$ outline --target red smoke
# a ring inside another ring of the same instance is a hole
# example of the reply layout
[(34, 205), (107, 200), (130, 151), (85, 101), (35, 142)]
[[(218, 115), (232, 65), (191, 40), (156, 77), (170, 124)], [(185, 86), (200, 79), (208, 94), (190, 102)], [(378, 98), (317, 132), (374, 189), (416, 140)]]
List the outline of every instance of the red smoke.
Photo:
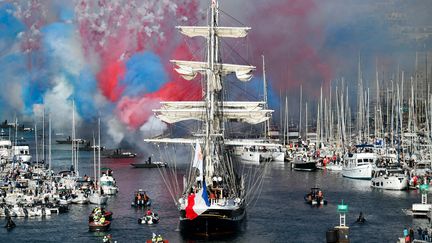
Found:
[(124, 87), (119, 86), (118, 81), (124, 78), (126, 68), (124, 63), (120, 61), (115, 61), (104, 65), (97, 75), (97, 79), (99, 82), (99, 87), (102, 93), (108, 100), (112, 101), (116, 101), (120, 98), (123, 91)]
[[(319, 97), (319, 85), (327, 86), (333, 75), (333, 71), (327, 59), (320, 52), (320, 47), (323, 41), (322, 25), (317, 18), (319, 9), (313, 0), (275, 0), (266, 3), (260, 7), (254, 8), (249, 17), (248, 23), (252, 24), (251, 38), (252, 42), (252, 46), (256, 47), (254, 55), (258, 61), (262, 53), (266, 58), (269, 76), (276, 93), (288, 91), (290, 93), (298, 93), (298, 88), (302, 84), (306, 96), (310, 96)], [(279, 28), (271, 28), (276, 25)], [(269, 28), (262, 28), (266, 26)]]
[(201, 100), (201, 88), (198, 82), (196, 81), (177, 80), (166, 83), (160, 90), (154, 93), (144, 95), (143, 97), (125, 97), (120, 100), (117, 106), (117, 114), (123, 122), (131, 128), (136, 129), (138, 128), (148, 121), (149, 117), (153, 115), (152, 109), (155, 109), (160, 107), (159, 101), (184, 101)]
[[(159, 101), (189, 101), (200, 100), (202, 97), (201, 83), (195, 80), (188, 81), (183, 79), (176, 73), (175, 73), (173, 64), (169, 63), (166, 67), (170, 75), (171, 81), (165, 84), (156, 92), (146, 94), (141, 97), (123, 97), (118, 103), (116, 112), (120, 119), (131, 128), (136, 129), (138, 128), (148, 121), (149, 117), (153, 115), (152, 109), (155, 109), (160, 107)], [(181, 44), (173, 51), (173, 59), (188, 60), (192, 60), (192, 54), (185, 44)]]

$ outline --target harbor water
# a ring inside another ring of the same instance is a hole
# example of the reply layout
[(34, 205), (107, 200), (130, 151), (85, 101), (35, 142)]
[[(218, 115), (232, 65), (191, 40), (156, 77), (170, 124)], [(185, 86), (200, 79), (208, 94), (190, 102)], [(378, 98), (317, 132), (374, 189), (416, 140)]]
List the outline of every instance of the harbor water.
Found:
[[(419, 191), (387, 191), (372, 189), (369, 181), (343, 178), (340, 173), (321, 170), (314, 172), (302, 172), (291, 170), (290, 163), (277, 163), (271, 162), (265, 173), (263, 187), (256, 202), (251, 203), (247, 210), (247, 215), (241, 232), (228, 238), (208, 239), (197, 241), (238, 242), (325, 242), (326, 231), (339, 223), (339, 216), (336, 210), (341, 201), (350, 206), (347, 216), (347, 223), (350, 228), (350, 242), (396, 242), (405, 227), (426, 226), (427, 219), (413, 219), (405, 214), (402, 209), (410, 208), (412, 204), (421, 201)], [(119, 159), (102, 158), (102, 167), (112, 168), (119, 188), (119, 193), (109, 199), (107, 209), (114, 213), (110, 233), (117, 242), (143, 242), (155, 233), (162, 235), (171, 242), (188, 242), (181, 235), (178, 229), (178, 213), (172, 199), (165, 186), (159, 169), (143, 169), (133, 168), (130, 163), (143, 161), (147, 158)], [(0, 242), (102, 242), (102, 236), (108, 233), (89, 233), (87, 219), (94, 205), (71, 205), (68, 213), (41, 218), (14, 218), (17, 227), (9, 231), (1, 227)], [(153, 200), (152, 208), (160, 215), (161, 221), (156, 225), (141, 225), (137, 223), (138, 218), (144, 215), (143, 211), (130, 206), (134, 191), (144, 189)], [(70, 145), (55, 145), (53, 153), (53, 167), (56, 172), (69, 167), (70, 163)], [(313, 207), (305, 203), (303, 197), (313, 187), (321, 187), (329, 204), (319, 207)], [(93, 176), (92, 152), (80, 152), (80, 174)], [(366, 224), (356, 224), (355, 221), (361, 211), (367, 220)], [(6, 224), (5, 219), (0, 219), (1, 223)]]

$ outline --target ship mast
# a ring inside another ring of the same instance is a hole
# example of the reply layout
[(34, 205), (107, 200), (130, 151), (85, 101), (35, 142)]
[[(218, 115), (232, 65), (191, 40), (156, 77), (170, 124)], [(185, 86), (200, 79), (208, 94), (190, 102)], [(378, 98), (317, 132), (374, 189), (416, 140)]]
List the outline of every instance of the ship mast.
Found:
[(205, 151), (204, 155), (205, 159), (205, 171), (207, 180), (209, 180), (212, 175), (214, 170), (213, 166), (212, 155), (215, 149), (214, 143), (218, 136), (222, 136), (220, 128), (219, 118), (216, 115), (217, 104), (220, 98), (220, 77), (214, 65), (218, 63), (219, 43), (218, 37), (215, 33), (215, 29), (218, 25), (218, 11), (217, 9), (218, 5), (217, 1), (212, 1), (211, 8), (210, 28), (208, 42), (208, 56), (207, 58), (208, 66), (206, 78), (207, 78), (206, 96), (205, 101), (207, 115), (205, 119), (206, 128), (205, 139)]

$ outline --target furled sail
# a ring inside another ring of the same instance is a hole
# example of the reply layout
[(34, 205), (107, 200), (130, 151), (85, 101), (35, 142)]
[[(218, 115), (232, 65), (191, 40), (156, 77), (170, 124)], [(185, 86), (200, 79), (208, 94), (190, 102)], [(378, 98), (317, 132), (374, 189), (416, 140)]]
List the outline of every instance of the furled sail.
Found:
[[(234, 121), (243, 122), (251, 124), (259, 124), (269, 119), (270, 115), (273, 110), (264, 109), (264, 102), (237, 102), (227, 101), (218, 103), (218, 111), (222, 113), (225, 121)], [(192, 102), (187, 101), (185, 102), (161, 102), (162, 108), (153, 110), (158, 118), (167, 123), (173, 123), (188, 120), (197, 120), (204, 121), (206, 116), (206, 109), (204, 101), (200, 101)]]
[[(247, 36), (248, 32), (251, 28), (249, 27), (214, 27), (215, 34), (220, 37), (237, 38), (242, 38)], [(179, 29), (181, 33), (189, 37), (195, 37), (199, 36), (207, 38), (210, 36), (210, 32), (209, 34), (211, 28), (206, 26), (199, 27), (195, 26), (177, 26), (177, 29)]]
[[(179, 67), (175, 69), (184, 79), (190, 80), (194, 78), (198, 73), (205, 74), (206, 71), (210, 69), (207, 62), (186, 61), (176, 60), (172, 60), (170, 61)], [(239, 80), (244, 82), (249, 81), (252, 77), (252, 73), (256, 67), (254, 66), (243, 65), (231, 64), (226, 64), (216, 63), (214, 69), (218, 72), (224, 76), (229, 74), (234, 73)], [(219, 79), (210, 79), (214, 82), (219, 82), (211, 86), (220, 89), (221, 87)]]

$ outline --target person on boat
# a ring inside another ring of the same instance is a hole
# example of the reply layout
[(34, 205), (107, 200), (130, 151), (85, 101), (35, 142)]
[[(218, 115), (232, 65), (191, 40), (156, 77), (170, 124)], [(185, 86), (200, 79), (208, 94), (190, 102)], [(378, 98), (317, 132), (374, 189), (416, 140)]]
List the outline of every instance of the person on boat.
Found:
[(209, 198), (211, 203), (213, 204), (215, 202), (216, 198), (216, 196), (213, 190), (210, 190)]
[(150, 163), (151, 165), (151, 156), (150, 156), (147, 161), (149, 165)]
[(11, 216), (9, 214), (7, 217), (7, 222), (5, 226), (5, 228), (6, 228), (10, 229), (15, 227), (16, 225), (12, 220)]
[(144, 192), (143, 197), (142, 198), (144, 202), (145, 203), (142, 205), (147, 205), (148, 204), (150, 199), (148, 195), (147, 195), (145, 191)]
[(99, 221), (99, 223), (103, 225), (105, 223), (105, 219), (104, 215), (102, 215)]
[(110, 234), (106, 235), (105, 235), (103, 239), (103, 242), (106, 243), (112, 243), (113, 242), (112, 239), (112, 235)]
[(414, 240), (414, 230), (411, 226), (409, 229), (409, 235), (411, 240)]
[(364, 217), (362, 212), (361, 211), (357, 220), (355, 221), (359, 223), (364, 223), (366, 220)]
[(159, 234), (158, 236), (157, 234), (156, 241), (158, 243), (163, 243), (163, 237)]
[(136, 205), (141, 205), (142, 203), (141, 199), (142, 201), (142, 198), (141, 193), (137, 193), (136, 198)]
[(324, 196), (322, 191), (320, 189), (317, 194), (317, 200), (319, 204), (323, 199)]

